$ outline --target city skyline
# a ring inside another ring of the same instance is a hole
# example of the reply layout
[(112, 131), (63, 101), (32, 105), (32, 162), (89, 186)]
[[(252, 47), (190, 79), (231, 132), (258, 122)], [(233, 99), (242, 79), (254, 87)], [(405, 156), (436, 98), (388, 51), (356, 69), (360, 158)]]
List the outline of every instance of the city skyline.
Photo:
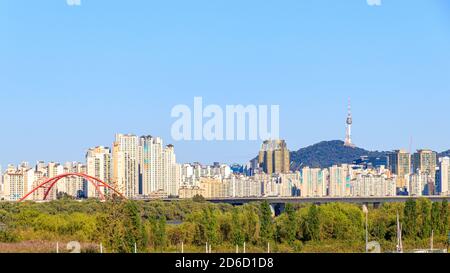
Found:
[(130, 134), (116, 134), (112, 148), (97, 146), (87, 150), (85, 163), (77, 162), (38, 162), (34, 165), (23, 163), (17, 166), (11, 165), (2, 173), (0, 187), (0, 199), (9, 201), (39, 200), (55, 200), (64, 194), (78, 198), (98, 198), (103, 199), (111, 193), (116, 193), (125, 198), (145, 200), (151, 199), (172, 198), (188, 199), (200, 195), (206, 198), (247, 198), (288, 197), (317, 198), (328, 197), (351, 198), (359, 197), (434, 196), (448, 196), (450, 185), (449, 157), (441, 157), (435, 152), (423, 149), (411, 154), (400, 149), (387, 154), (385, 161), (364, 156), (352, 163), (342, 163), (323, 168), (314, 167), (306, 165), (296, 171), (290, 170), (290, 161), (289, 150), (284, 140), (268, 140), (263, 142), (257, 159), (253, 160), (250, 166), (245, 167), (222, 164), (206, 165), (199, 163), (179, 164), (176, 159), (174, 146), (170, 144), (164, 146), (162, 138), (150, 136), (138, 136)]
[(412, 138), (412, 150), (427, 148), (440, 152), (449, 149), (450, 128), (442, 125), (442, 118), (448, 115), (449, 87), (446, 73), (450, 68), (450, 34), (447, 27), (449, 21), (447, 1), (383, 1), (383, 6), (371, 7), (364, 0), (345, 3), (287, 1), (282, 5), (271, 3), (262, 5), (255, 1), (218, 3), (177, 1), (177, 10), (167, 4), (137, 1), (132, 4), (104, 1), (85, 1), (79, 6), (69, 6), (63, 1), (32, 2), (20, 0), (0, 2), (0, 32), (5, 42), (0, 45), (0, 113), (5, 129), (0, 142), (0, 163), (4, 168), (10, 163), (45, 161), (81, 161), (87, 148), (112, 142), (111, 136), (118, 132), (130, 132), (138, 135), (151, 134), (158, 135), (176, 146), (180, 162), (205, 162), (244, 163), (254, 157), (261, 141), (207, 142), (171, 141), (170, 128), (173, 122), (169, 111), (177, 104), (191, 105), (195, 96), (202, 96), (207, 104), (255, 104), (280, 105), (281, 139), (287, 139), (292, 151), (323, 140), (344, 139), (347, 97), (352, 97), (353, 139), (357, 146), (372, 150), (408, 149)]

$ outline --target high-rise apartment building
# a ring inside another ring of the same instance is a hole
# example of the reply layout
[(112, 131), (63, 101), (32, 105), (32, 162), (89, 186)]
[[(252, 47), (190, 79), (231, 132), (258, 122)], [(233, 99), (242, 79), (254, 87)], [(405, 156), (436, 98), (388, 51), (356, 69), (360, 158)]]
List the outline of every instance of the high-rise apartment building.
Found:
[(369, 173), (367, 174), (358, 174), (355, 179), (352, 180), (352, 197), (377, 197), (392, 196), (396, 196), (396, 183), (395, 179), (389, 178), (384, 175), (374, 174)]
[(266, 140), (263, 144), (261, 149), (259, 153), (258, 161), (260, 166), (266, 174), (283, 173), (290, 173), (290, 153), (284, 140)]
[(437, 179), (437, 183), (438, 192), (442, 195), (450, 195), (450, 158), (448, 157), (444, 157), (439, 160), (439, 171), (436, 177)]
[(114, 187), (117, 189), (127, 197), (130, 198), (137, 196), (139, 193), (139, 180), (138, 157), (138, 137), (134, 135), (117, 134), (115, 141), (113, 144), (113, 177), (112, 179)]
[(164, 148), (163, 155), (163, 163), (164, 185), (164, 191), (170, 196), (178, 196), (178, 192), (180, 187), (181, 181), (181, 166), (176, 163), (176, 157), (174, 147), (173, 145), (169, 145)]
[(178, 196), (178, 192), (181, 182), (181, 166), (176, 163), (176, 159), (174, 147), (172, 144), (164, 147), (162, 139), (158, 137), (144, 136), (139, 139), (139, 171), (142, 188), (142, 194), (148, 196), (157, 193), (163, 193), (169, 196)]
[[(71, 176), (63, 178), (61, 182), (65, 187), (63, 192), (57, 192), (60, 193), (64, 193), (68, 195), (76, 198), (80, 198), (87, 197), (87, 182), (84, 178), (76, 176)], [(77, 162), (66, 162), (63, 167), (63, 174), (78, 173), (86, 173), (86, 167), (83, 163)]]
[(428, 172), (423, 172), (419, 170), (415, 173), (411, 175), (410, 181), (409, 192), (410, 196), (419, 196), (428, 195), (429, 190), (428, 189), (429, 185), (431, 184), (433, 180)]
[(8, 168), (3, 177), (3, 194), (5, 199), (9, 201), (16, 201), (23, 197), (26, 194), (25, 189), (25, 176), (23, 170), (18, 169), (14, 168)]
[(403, 150), (396, 150), (388, 154), (388, 167), (391, 172), (397, 176), (397, 188), (407, 188), (408, 184), (409, 177), (411, 173), (411, 157), (410, 153)]
[(327, 195), (328, 181), (329, 174), (327, 169), (314, 168), (304, 167), (301, 173), (301, 188), (300, 186), (301, 193), (301, 197), (323, 197)]
[[(62, 175), (64, 172), (64, 168), (61, 164), (54, 162), (49, 162), (47, 166), (47, 177), (50, 178), (57, 177), (55, 176)], [(58, 192), (67, 192), (66, 185), (68, 184), (59, 182), (50, 191), (48, 195), (47, 200), (53, 200), (57, 199), (57, 196)]]
[(424, 149), (423, 150), (419, 150), (414, 154), (413, 159), (413, 170), (416, 174), (418, 171), (423, 172), (427, 172), (433, 180), (434, 181), (435, 179), (437, 163), (437, 153), (433, 151)]
[(140, 192), (144, 195), (150, 195), (150, 194), (164, 189), (163, 172), (164, 172), (163, 163), (163, 143), (161, 138), (149, 136), (142, 136), (139, 140), (139, 170), (142, 192)]
[(350, 166), (346, 164), (341, 165), (343, 166), (336, 166), (336, 165), (331, 167), (329, 173), (330, 173), (329, 184), (328, 195), (331, 197), (345, 197), (350, 195), (350, 187), (349, 183), (351, 178), (350, 175)]
[[(112, 163), (111, 155), (111, 151), (108, 147), (99, 146), (98, 147), (92, 148), (87, 151), (86, 158), (86, 171), (88, 175), (99, 179), (108, 184), (111, 184), (112, 174), (111, 161)], [(88, 198), (94, 197), (98, 197), (100, 195), (95, 188), (91, 183), (86, 183), (85, 190)], [(103, 194), (107, 194), (109, 190), (102, 187), (99, 189), (102, 190)]]

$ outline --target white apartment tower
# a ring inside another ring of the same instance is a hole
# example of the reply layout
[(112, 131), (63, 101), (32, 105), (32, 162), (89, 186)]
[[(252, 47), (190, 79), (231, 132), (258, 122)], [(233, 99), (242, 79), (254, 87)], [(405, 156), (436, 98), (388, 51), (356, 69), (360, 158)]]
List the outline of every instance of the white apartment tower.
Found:
[(163, 171), (163, 143), (161, 139), (157, 137), (147, 136), (142, 136), (139, 141), (139, 170), (140, 178), (142, 186), (142, 195), (149, 195), (160, 190), (164, 190)]
[[(86, 158), (86, 163), (87, 175), (94, 177), (110, 185), (112, 176), (111, 171), (112, 171), (111, 164), (111, 152), (109, 148), (101, 146), (97, 146), (99, 147), (92, 148), (87, 151)], [(86, 193), (88, 198), (94, 198), (99, 197), (99, 194), (92, 183), (86, 183), (85, 193)], [(108, 194), (108, 189), (101, 187), (103, 194)]]
[(173, 145), (163, 146), (162, 138), (149, 136), (142, 136), (139, 141), (139, 169), (140, 179), (142, 186), (142, 194), (147, 196), (158, 192), (173, 196), (177, 196), (181, 181), (181, 167), (176, 162), (176, 157)]
[(138, 137), (134, 135), (117, 134), (113, 147), (113, 184), (125, 197), (132, 198), (139, 194), (139, 181), (138, 158)]
[(450, 190), (449, 192), (450, 186), (450, 158), (448, 157), (444, 157), (440, 159), (440, 166), (439, 175), (438, 180), (439, 178), (439, 184), (440, 194), (443, 195), (450, 195)]
[(181, 166), (176, 163), (176, 157), (173, 145), (169, 145), (164, 148), (163, 158), (164, 162), (163, 166), (164, 174), (164, 191), (170, 196), (178, 196), (178, 192), (180, 187), (181, 181)]
[(8, 168), (7, 172), (3, 175), (3, 179), (4, 187), (3, 185), (4, 194), (4, 198), (9, 201), (17, 201), (21, 198), (26, 194), (25, 189), (25, 179), (24, 174), (22, 170)]
[(348, 165), (346, 164), (341, 165), (343, 166), (336, 166), (336, 165), (331, 167), (329, 172), (330, 172), (328, 195), (331, 197), (345, 197), (350, 195), (350, 190), (348, 186), (348, 183), (350, 179), (350, 169)]

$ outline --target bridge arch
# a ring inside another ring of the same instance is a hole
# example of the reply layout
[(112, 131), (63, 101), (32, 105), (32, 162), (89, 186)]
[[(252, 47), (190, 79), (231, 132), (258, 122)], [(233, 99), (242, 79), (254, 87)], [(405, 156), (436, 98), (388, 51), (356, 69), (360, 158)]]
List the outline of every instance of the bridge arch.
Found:
[(106, 188), (111, 190), (122, 198), (127, 199), (124, 195), (114, 188), (98, 178), (81, 173), (68, 173), (60, 175), (47, 179), (41, 183), (23, 197), (18, 201), (20, 202), (24, 201), (31, 195), (40, 189), (45, 189), (44, 194), (44, 200), (46, 200), (51, 190), (58, 182), (64, 178), (71, 177), (80, 177), (85, 179), (92, 184), (98, 193), (101, 200), (106, 200), (105, 196), (101, 190), (101, 188)]

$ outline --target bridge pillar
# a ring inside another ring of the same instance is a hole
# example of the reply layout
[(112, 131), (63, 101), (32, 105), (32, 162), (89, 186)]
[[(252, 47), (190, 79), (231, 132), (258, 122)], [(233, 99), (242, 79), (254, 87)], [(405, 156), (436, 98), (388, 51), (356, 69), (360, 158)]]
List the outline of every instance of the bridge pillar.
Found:
[(382, 204), (380, 203), (382, 202), (375, 202), (374, 204), (373, 202), (373, 207), (376, 209), (380, 208)]
[(285, 208), (285, 204), (283, 203), (272, 203), (274, 204), (270, 204), (272, 212), (274, 216), (278, 216), (282, 214), (284, 212)]

